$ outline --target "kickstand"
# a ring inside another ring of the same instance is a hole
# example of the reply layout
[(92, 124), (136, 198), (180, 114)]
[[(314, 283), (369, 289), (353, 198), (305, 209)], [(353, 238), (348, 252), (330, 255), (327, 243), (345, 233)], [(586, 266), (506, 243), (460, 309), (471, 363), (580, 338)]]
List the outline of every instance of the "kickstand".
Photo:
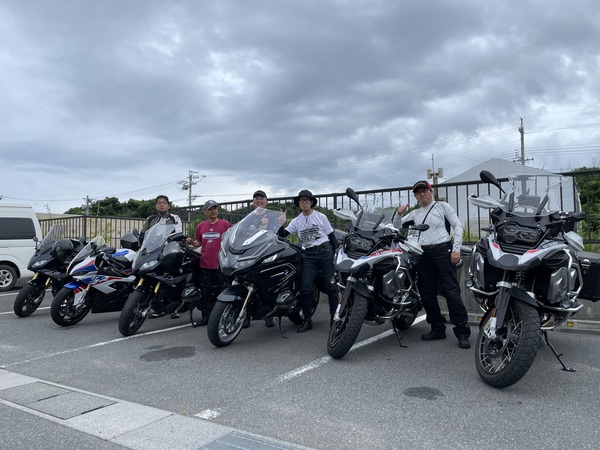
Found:
[(567, 367), (563, 362), (561, 359), (562, 353), (558, 354), (555, 349), (549, 341), (547, 333), (547, 331), (543, 330), (542, 332), (546, 345), (549, 346), (552, 351), (561, 364), (563, 369), (562, 370), (570, 372), (575, 372), (575, 369)]
[(399, 330), (395, 327), (393, 327), (393, 329), (397, 338), (401, 348), (408, 348), (408, 346), (404, 345), (402, 342), (403, 337), (400, 334)]
[(278, 327), (280, 331), (282, 338), (288, 338), (284, 333), (288, 330), (283, 330), (282, 325), (282, 320), (281, 316), (279, 316), (275, 319), (277, 319)]

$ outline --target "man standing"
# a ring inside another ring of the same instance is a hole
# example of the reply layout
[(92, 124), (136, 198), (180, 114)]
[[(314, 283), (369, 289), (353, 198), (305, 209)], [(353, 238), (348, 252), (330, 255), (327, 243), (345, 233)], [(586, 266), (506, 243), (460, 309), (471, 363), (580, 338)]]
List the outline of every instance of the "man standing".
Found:
[[(459, 348), (470, 349), (469, 337), (471, 332), (468, 323), (468, 315), (461, 298), (460, 288), (456, 275), (456, 266), (460, 261), (460, 247), (462, 243), (463, 228), (453, 208), (447, 202), (433, 201), (433, 191), (431, 185), (426, 181), (418, 181), (413, 187), (413, 192), (420, 208), (402, 217), (408, 208), (408, 204), (397, 208), (398, 216), (394, 221), (394, 226), (400, 229), (403, 223), (412, 221), (416, 224), (427, 223), (430, 229), (422, 232), (415, 232), (408, 237), (418, 241), (425, 252), (417, 257), (416, 269), (418, 274), (418, 285), (426, 315), (427, 322), (431, 325), (431, 332), (422, 335), (422, 339), (428, 341), (446, 338), (445, 327), (445, 321), (441, 313), (437, 297), (437, 285), (440, 284), (448, 306), (450, 320), (454, 325), (454, 333), (458, 340)], [(446, 219), (453, 229), (453, 242), (446, 226)]]
[[(148, 217), (141, 230), (139, 238), (140, 243), (142, 243), (146, 232), (153, 226), (160, 223), (167, 225), (174, 225), (174, 232), (178, 233), (182, 233), (182, 223), (180, 218), (176, 215), (169, 212), (169, 198), (165, 195), (158, 195), (155, 200), (156, 214)], [(172, 288), (167, 286), (163, 291), (160, 297), (155, 297), (152, 308), (154, 312), (148, 317), (152, 319), (165, 316), (165, 304), (169, 301), (162, 297), (167, 296), (167, 299), (172, 298), (174, 293)]]
[(201, 303), (202, 319), (194, 325), (199, 326), (207, 325), (210, 314), (215, 303), (217, 295), (221, 292), (226, 282), (226, 278), (219, 269), (218, 260), (218, 254), (220, 249), (222, 236), (232, 225), (226, 220), (218, 218), (218, 203), (213, 200), (208, 200), (204, 206), (204, 214), (208, 219), (199, 223), (195, 232), (194, 239), (188, 238), (186, 242), (195, 247), (201, 247), (201, 255), (199, 263), (202, 297)]
[(320, 269), (324, 278), (323, 288), (329, 299), (330, 313), (332, 317), (338, 304), (338, 293), (335, 279), (333, 261), (334, 252), (338, 245), (332, 226), (325, 215), (313, 209), (317, 204), (317, 200), (309, 190), (302, 190), (294, 200), (294, 204), (301, 209), (301, 214), (292, 220), (286, 228), (280, 227), (279, 234), (282, 238), (296, 232), (305, 250), (300, 287), (300, 302), (304, 316), (303, 324), (296, 332), (303, 333), (312, 329), (313, 325), (311, 317), (312, 313), (312, 298), (317, 275)]

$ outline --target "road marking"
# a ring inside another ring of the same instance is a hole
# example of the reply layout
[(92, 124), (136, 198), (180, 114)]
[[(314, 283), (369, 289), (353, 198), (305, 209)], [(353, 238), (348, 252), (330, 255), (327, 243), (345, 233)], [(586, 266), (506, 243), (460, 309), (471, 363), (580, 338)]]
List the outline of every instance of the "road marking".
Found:
[(53, 353), (26, 360), (0, 365), (0, 368), (6, 368), (28, 363), (57, 356), (63, 355), (89, 349), (103, 346), (124, 341), (127, 340), (144, 336), (162, 333), (183, 328), (192, 326), (191, 322), (190, 324), (182, 325), (165, 329), (158, 330), (137, 334), (131, 336), (119, 338), (82, 347), (80, 347)]
[[(0, 315), (3, 315), (14, 314), (14, 311), (8, 311), (4, 312), (0, 312)], [(35, 310), (38, 311), (44, 310), (46, 309), (50, 309), (50, 307), (39, 307)]]

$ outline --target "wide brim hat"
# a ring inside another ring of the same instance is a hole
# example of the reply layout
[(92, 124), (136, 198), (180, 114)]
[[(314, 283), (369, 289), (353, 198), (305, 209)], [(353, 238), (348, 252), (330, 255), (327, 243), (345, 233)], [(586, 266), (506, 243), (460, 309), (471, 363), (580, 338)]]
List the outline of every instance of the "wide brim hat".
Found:
[(298, 196), (294, 197), (293, 201), (296, 206), (299, 207), (299, 199), (302, 197), (307, 197), (311, 199), (312, 203), (311, 208), (315, 207), (317, 203), (317, 200), (315, 196), (308, 190), (301, 190), (298, 195)]

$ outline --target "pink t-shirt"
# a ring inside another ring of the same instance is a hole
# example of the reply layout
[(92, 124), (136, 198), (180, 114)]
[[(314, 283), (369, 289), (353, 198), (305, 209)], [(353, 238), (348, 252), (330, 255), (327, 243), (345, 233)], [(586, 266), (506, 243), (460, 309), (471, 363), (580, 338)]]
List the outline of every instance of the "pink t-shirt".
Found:
[(194, 238), (201, 243), (201, 250), (200, 267), (210, 269), (218, 269), (218, 255), (221, 243), (221, 237), (224, 232), (232, 226), (229, 222), (223, 219), (219, 219), (213, 224), (206, 220), (198, 224)]

